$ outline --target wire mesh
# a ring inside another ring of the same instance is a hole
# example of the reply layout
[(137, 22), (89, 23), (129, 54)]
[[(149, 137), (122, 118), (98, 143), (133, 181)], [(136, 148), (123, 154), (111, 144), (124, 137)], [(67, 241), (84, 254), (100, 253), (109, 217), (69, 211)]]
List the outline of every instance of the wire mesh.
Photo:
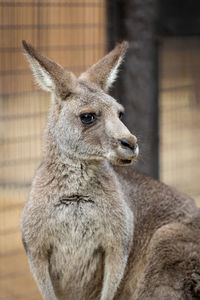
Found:
[(200, 206), (200, 187), (199, 183), (200, 173), (200, 50), (200, 38), (188, 37), (186, 38), (168, 38), (163, 40), (160, 49), (160, 57), (159, 61), (160, 69), (160, 176), (162, 181), (176, 187), (180, 190), (192, 196)]
[(43, 53), (67, 68), (71, 69), (75, 74), (79, 74), (101, 57), (105, 53), (106, 37), (105, 3), (101, 0), (75, 1), (56, 0), (42, 1), (37, 0), (31, 1), (26, 0), (16, 1), (9, 1), (5, 0), (0, 2), (0, 32), (1, 36), (0, 43), (0, 300), (11, 300), (18, 299), (23, 300), (42, 299), (30, 274), (24, 251), (22, 247), (19, 225), (20, 214), (25, 202), (33, 175), (41, 159), (41, 137), (46, 118), (49, 105), (49, 96), (38, 89), (32, 79), (32, 74), (22, 53), (21, 40), (24, 39), (31, 43)]

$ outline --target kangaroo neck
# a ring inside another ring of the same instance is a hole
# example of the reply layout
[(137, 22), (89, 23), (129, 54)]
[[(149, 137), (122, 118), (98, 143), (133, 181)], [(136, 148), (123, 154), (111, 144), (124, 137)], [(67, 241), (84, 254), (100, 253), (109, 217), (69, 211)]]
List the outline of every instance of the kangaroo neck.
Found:
[(85, 193), (94, 186), (95, 189), (103, 188), (111, 179), (112, 169), (107, 161), (89, 161), (77, 160), (66, 157), (64, 159), (57, 155), (51, 153), (44, 158), (43, 164), (45, 169), (45, 174), (47, 170), (49, 175), (48, 177), (52, 178), (53, 186), (57, 185), (62, 186), (66, 186), (66, 190), (70, 190), (70, 194), (77, 193)]

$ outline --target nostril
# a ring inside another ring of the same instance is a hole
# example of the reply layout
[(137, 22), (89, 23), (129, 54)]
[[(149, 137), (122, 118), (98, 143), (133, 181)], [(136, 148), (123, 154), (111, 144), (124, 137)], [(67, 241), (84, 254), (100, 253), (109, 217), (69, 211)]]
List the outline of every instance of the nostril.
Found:
[(130, 148), (130, 146), (129, 142), (125, 139), (122, 139), (119, 141), (122, 146)]
[(121, 145), (122, 146), (126, 148), (128, 148), (134, 151), (135, 151), (137, 146), (132, 144), (132, 143), (127, 140), (127, 139), (124, 138), (119, 141)]

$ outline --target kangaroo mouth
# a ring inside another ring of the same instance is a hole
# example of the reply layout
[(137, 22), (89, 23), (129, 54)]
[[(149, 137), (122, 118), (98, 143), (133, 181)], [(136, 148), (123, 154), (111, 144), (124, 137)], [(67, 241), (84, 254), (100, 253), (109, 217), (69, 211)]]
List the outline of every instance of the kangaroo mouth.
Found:
[(131, 164), (132, 162), (132, 160), (125, 159), (127, 160), (120, 160), (121, 163), (125, 165), (127, 164)]
[(121, 155), (115, 155), (108, 158), (110, 159), (108, 159), (111, 163), (112, 164), (118, 166), (128, 166), (132, 165), (134, 161), (135, 161), (137, 157), (136, 155), (132, 156), (127, 156), (127, 158), (124, 154), (123, 156)]
[(122, 166), (128, 166), (132, 164), (134, 160), (132, 159), (117, 159), (113, 162), (111, 162), (115, 165)]

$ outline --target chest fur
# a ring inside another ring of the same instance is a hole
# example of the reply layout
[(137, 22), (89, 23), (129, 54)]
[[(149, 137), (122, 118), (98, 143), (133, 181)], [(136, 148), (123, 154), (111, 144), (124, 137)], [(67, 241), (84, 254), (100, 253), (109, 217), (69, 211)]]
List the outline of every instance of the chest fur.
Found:
[(68, 251), (71, 252), (77, 251), (84, 241), (87, 243), (95, 238), (102, 229), (102, 210), (99, 209), (99, 205), (89, 197), (78, 196), (74, 196), (68, 197), (64, 196), (55, 205), (55, 209), (54, 213), (55, 217), (51, 218), (49, 226), (56, 233), (52, 235), (53, 239), (57, 240), (59, 236), (59, 241), (55, 241), (58, 243), (67, 244)]
[(83, 293), (83, 287), (89, 289), (90, 282), (93, 280), (93, 287), (97, 287), (102, 280), (103, 272), (103, 259), (104, 253), (101, 246), (104, 230), (102, 227), (102, 213), (95, 201), (87, 197), (82, 197), (78, 199), (63, 197), (55, 207), (57, 218), (51, 220), (49, 227), (52, 230), (50, 240), (51, 238), (51, 248), (49, 254), (50, 273), (56, 289), (60, 294), (63, 291), (69, 295), (75, 287), (77, 291), (77, 282), (79, 282), (80, 291)]

